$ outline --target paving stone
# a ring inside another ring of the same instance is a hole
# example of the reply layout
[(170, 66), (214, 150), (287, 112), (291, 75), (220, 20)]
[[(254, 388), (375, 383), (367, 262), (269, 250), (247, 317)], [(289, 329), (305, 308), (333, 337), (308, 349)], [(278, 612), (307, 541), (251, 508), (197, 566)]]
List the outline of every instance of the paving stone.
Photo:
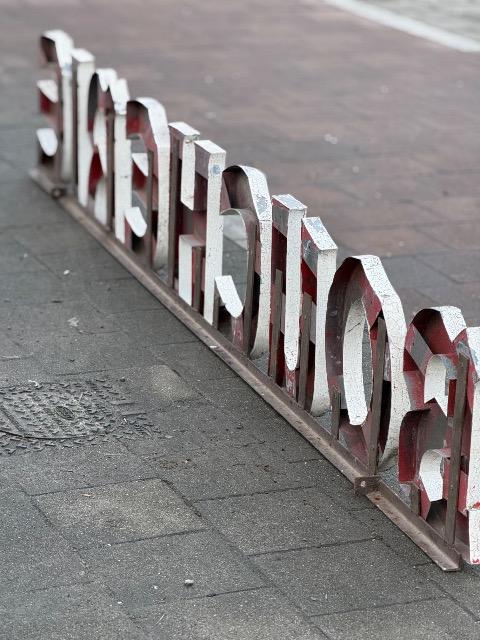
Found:
[(18, 168), (14, 166), (9, 162), (1, 157), (0, 162), (0, 184), (8, 183), (17, 180), (22, 180), (24, 176), (19, 172)]
[(59, 208), (57, 204), (25, 175), (22, 180), (18, 180), (2, 184), (2, 198), (0, 202), (0, 230), (24, 227), (26, 239), (32, 235), (32, 228), (38, 224), (40, 216), (43, 225), (62, 223), (66, 218), (67, 214)]
[[(208, 596), (212, 597), (222, 593), (260, 587), (264, 584), (260, 576), (256, 574), (238, 554), (232, 552), (216, 534), (209, 531), (203, 531), (102, 547), (81, 552), (82, 557), (93, 572), (103, 580), (118, 600), (123, 602), (130, 616), (139, 617), (158, 612), (158, 608), (166, 601)], [(187, 586), (184, 580), (193, 580), (193, 585)]]
[(237, 377), (228, 379), (212, 380), (207, 380), (203, 379), (195, 380), (195, 384), (207, 399), (234, 416), (237, 420), (260, 421), (266, 421), (274, 419), (278, 419), (278, 413), (256, 393), (252, 393), (252, 389), (244, 381)]
[(382, 263), (392, 284), (395, 288), (399, 286), (410, 288), (437, 287), (446, 287), (452, 283), (451, 279), (429, 266), (414, 257), (397, 256), (399, 257), (383, 258)]
[[(466, 221), (477, 220), (479, 215), (480, 207), (478, 198), (463, 196), (453, 198), (443, 198), (430, 201), (426, 201), (422, 202), (422, 207), (434, 213), (440, 223), (445, 222), (452, 219), (452, 212), (455, 212), (454, 220), (457, 224)], [(452, 241), (451, 238), (446, 238), (448, 242)], [(474, 231), (474, 239), (478, 232)], [(466, 241), (468, 244), (468, 237)]]
[[(352, 484), (332, 466), (305, 441), (299, 435), (300, 443), (295, 439), (296, 433), (287, 424), (277, 424), (279, 431), (286, 430), (284, 435), (274, 440), (275, 430), (269, 436), (258, 432), (258, 423), (238, 423), (211, 406), (194, 404), (163, 413), (149, 413), (147, 417), (150, 424), (151, 435), (145, 438), (125, 441), (127, 448), (143, 456), (161, 477), (173, 482), (191, 498), (209, 497), (299, 486), (318, 486), (322, 493), (326, 493), (349, 510), (375, 508), (364, 497), (354, 496)], [(209, 456), (215, 462), (214, 467), (206, 462)], [(303, 449), (297, 445), (309, 445)]]
[(178, 408), (170, 408), (164, 411), (152, 411), (147, 414), (148, 420), (151, 425), (151, 434), (149, 438), (130, 440), (124, 444), (135, 453), (149, 457), (164, 457), (186, 455), (195, 450), (201, 450), (205, 451), (216, 446), (240, 447), (258, 443), (254, 429), (247, 428), (231, 419), (226, 419), (225, 414), (212, 405), (201, 403), (197, 401), (187, 405), (185, 404)]
[(4, 304), (27, 305), (37, 305), (59, 300), (77, 300), (83, 297), (83, 293), (81, 289), (75, 287), (47, 271), (30, 272), (22, 271), (10, 274), (9, 278), (2, 279), (0, 286), (0, 301)]
[(21, 551), (27, 550), (34, 546), (41, 548), (50, 539), (56, 539), (58, 544), (63, 542), (58, 534), (47, 521), (45, 517), (33, 503), (31, 498), (27, 496), (15, 485), (7, 484), (4, 477), (0, 487), (0, 535), (1, 547), (6, 550)]
[[(21, 126), (30, 121), (31, 122), (33, 118), (35, 110), (35, 102), (32, 98), (31, 90), (32, 84), (27, 82), (22, 84), (19, 77), (14, 78), (17, 74), (12, 75), (6, 74), (2, 74), (2, 92), (0, 96), (0, 126)], [(12, 109), (12, 102), (14, 99), (15, 109)], [(6, 75), (9, 81), (5, 82), (5, 75)]]
[(158, 308), (158, 303), (152, 295), (137, 282), (130, 278), (120, 280), (101, 282), (96, 282), (86, 287), (85, 292), (92, 304), (101, 312), (107, 314), (112, 314), (124, 312), (130, 312), (133, 310), (145, 310)]
[[(441, 224), (441, 223), (424, 228), (425, 233), (447, 246), (460, 252), (464, 252), (469, 250), (480, 249), (480, 230), (476, 221), (464, 222), (453, 221), (449, 224)], [(421, 254), (426, 252), (420, 250)], [(477, 210), (478, 208), (478, 199), (477, 201)]]
[(2, 577), (2, 583), (0, 589), (0, 600), (4, 594), (15, 592), (29, 591), (35, 589), (44, 589), (51, 586), (70, 585), (85, 582), (91, 580), (86, 566), (77, 553), (66, 544), (60, 536), (54, 535), (42, 541), (41, 545), (32, 545), (28, 548), (22, 548), (13, 547), (0, 549), (0, 573)]
[(19, 229), (14, 232), (15, 236), (24, 246), (33, 251), (36, 256), (63, 253), (70, 249), (77, 249), (75, 250), (96, 248), (97, 243), (87, 231), (65, 214), (66, 219), (60, 223), (54, 224), (38, 224), (34, 235), (28, 229)]
[(331, 640), (383, 640), (387, 638), (394, 640), (414, 639), (419, 640), (449, 640), (453, 638), (460, 640), (476, 640), (479, 636), (480, 626), (459, 606), (447, 599), (438, 599), (389, 606), (318, 617), (313, 619)]
[[(0, 154), (6, 161), (11, 166), (15, 168), (17, 176), (21, 176), (25, 181), (25, 172), (34, 166), (36, 162), (36, 153), (34, 133), (32, 130), (35, 125), (35, 121), (31, 121), (22, 127), (0, 128)], [(37, 120), (39, 127), (43, 119), (40, 116)]]
[(22, 456), (8, 459), (2, 463), (3, 474), (8, 481), (14, 480), (29, 495), (41, 494), (78, 488), (95, 486), (117, 482), (144, 479), (153, 476), (151, 469), (136, 456), (132, 455), (121, 443), (109, 441), (105, 443), (101, 442), (96, 446), (90, 446), (67, 448), (48, 448), (38, 452), (31, 452)]
[(419, 252), (426, 253), (433, 252), (437, 253), (446, 250), (446, 246), (441, 241), (439, 237), (437, 242), (428, 236), (423, 229), (406, 226), (400, 227), (379, 227), (372, 229), (345, 231), (341, 234), (342, 241), (355, 255), (369, 253), (375, 246), (375, 254), (387, 257), (413, 255)]
[(149, 354), (148, 350), (140, 350), (134, 341), (124, 334), (119, 332), (92, 334), (81, 334), (77, 332), (72, 335), (39, 335), (36, 339), (29, 335), (29, 341), (25, 341), (24, 348), (29, 349), (33, 359), (45, 365), (52, 375), (67, 374), (91, 371), (104, 371), (109, 369), (130, 368), (142, 362), (147, 366), (155, 362), (155, 354)]
[(63, 535), (77, 547), (82, 548), (128, 541), (202, 528), (202, 522), (166, 484), (160, 480), (147, 480), (55, 493), (37, 497), (36, 502), (48, 519), (61, 531)]
[(262, 638), (262, 640), (319, 640), (326, 638), (321, 631), (302, 618), (283, 596), (270, 589), (263, 589), (199, 599), (195, 599), (166, 604), (149, 617), (138, 621), (145, 630), (158, 640), (189, 640), (193, 638), (201, 638), (207, 640), (223, 640), (228, 637), (237, 640), (251, 640), (251, 638)]
[(3, 595), (0, 599), (0, 613), (2, 620), (1, 638), (7, 640), (90, 640), (95, 637), (104, 640), (148, 640), (148, 636), (135, 625), (124, 612), (122, 606), (103, 588), (95, 584), (53, 587), (42, 590), (28, 591), (22, 594)]
[(93, 282), (100, 280), (105, 281), (131, 277), (126, 269), (100, 246), (95, 243), (81, 249), (76, 247), (65, 251), (61, 251), (57, 253), (40, 254), (41, 262), (48, 267), (52, 272), (61, 277), (68, 275), (67, 281), (79, 281)]
[(403, 289), (405, 288), (397, 289), (397, 292), (401, 299), (406, 321), (408, 324), (413, 318), (417, 312), (426, 307), (433, 306), (435, 301), (427, 295), (425, 290), (420, 287), (421, 291), (411, 288)]
[(31, 305), (4, 305), (0, 310), (0, 320), (3, 332), (12, 340), (26, 340), (31, 341), (42, 335), (48, 334), (73, 336), (77, 333), (110, 333), (120, 329), (111, 316), (107, 316), (102, 314), (85, 300), (77, 301), (67, 301), (60, 302), (49, 302), (35, 306)]
[(297, 432), (264, 400), (257, 394), (239, 377), (229, 379), (213, 380), (194, 379), (194, 386), (201, 392), (202, 396), (228, 414), (236, 421), (255, 434), (255, 439), (262, 444), (266, 444), (278, 455), (291, 462), (306, 460), (317, 459), (322, 456), (314, 447)]
[[(265, 401), (257, 394), (252, 392), (251, 388), (238, 377), (224, 380), (195, 380), (194, 384), (208, 400), (223, 410), (255, 435), (255, 439), (261, 444), (267, 445), (274, 453), (290, 462), (298, 462), (322, 458), (320, 452), (298, 433)], [(347, 483), (341, 474), (334, 472), (341, 483)]]
[[(40, 511), (34, 506), (29, 498), (19, 490), (16, 484), (3, 473), (3, 464), (0, 465), (0, 573), (2, 577), (0, 585), (0, 599), (3, 595), (16, 591), (44, 588), (46, 586), (78, 583), (88, 579), (85, 565), (75, 551), (65, 540), (46, 520)], [(0, 638), (3, 631), (3, 620)]]
[(32, 255), (27, 248), (13, 238), (10, 233), (6, 232), (0, 236), (0, 267), (4, 275), (21, 272), (29, 272), (34, 273), (47, 268), (43, 264)]
[(197, 338), (178, 320), (164, 307), (158, 304), (157, 308), (148, 310), (134, 310), (109, 316), (109, 319), (116, 324), (116, 326), (136, 340), (148, 341), (148, 347), (153, 349), (156, 345), (169, 344), (175, 344), (181, 342), (196, 342)]
[(439, 306), (446, 305), (459, 307), (466, 321), (468, 326), (477, 326), (480, 321), (480, 292), (478, 282), (468, 282), (463, 284), (453, 283), (450, 287), (428, 288), (424, 289), (429, 298), (434, 301), (434, 306)]
[[(177, 405), (182, 405), (186, 411), (186, 406), (191, 403), (197, 404), (200, 399), (198, 394), (192, 386), (169, 367), (163, 364), (153, 364), (149, 366), (147, 358), (155, 359), (155, 348), (150, 349), (150, 343), (147, 339), (145, 354), (145, 362), (142, 367), (122, 368), (125, 388), (145, 412), (162, 412), (171, 409)], [(127, 340), (133, 340), (133, 336)]]
[(437, 585), (442, 592), (447, 595), (463, 608), (468, 610), (476, 620), (480, 620), (480, 602), (478, 597), (480, 586), (480, 572), (478, 566), (470, 566), (466, 565), (461, 572), (443, 572), (435, 565), (422, 567), (421, 571), (423, 575)]
[[(353, 232), (367, 228), (374, 232), (380, 222), (383, 227), (391, 226), (396, 227), (400, 222), (405, 225), (424, 225), (435, 222), (435, 214), (429, 210), (415, 203), (374, 201), (353, 200), (348, 207), (344, 206), (338, 211), (332, 211), (326, 210), (322, 215), (322, 220), (330, 232), (335, 232), (339, 239), (344, 239), (344, 231)], [(369, 245), (369, 253), (376, 253), (376, 246), (373, 241)], [(311, 189), (309, 201), (314, 201), (315, 196)]]
[(480, 282), (480, 269), (475, 259), (478, 255), (478, 251), (464, 251), (457, 250), (438, 255), (422, 255), (418, 257), (422, 262), (444, 274), (456, 283)]
[(8, 335), (2, 332), (0, 334), (0, 356), (3, 361), (8, 362), (13, 362), (19, 360), (30, 359), (33, 354), (21, 342), (20, 344), (15, 341)]
[(431, 563), (430, 558), (377, 508), (365, 510), (357, 510), (352, 514), (354, 518), (360, 521), (370, 529), (373, 536), (381, 541), (392, 550), (397, 555), (410, 565), (418, 566)]
[(156, 351), (158, 358), (188, 380), (199, 380), (231, 378), (236, 378), (236, 374), (213, 353), (215, 352), (203, 344), (195, 343), (190, 344), (184, 344), (162, 345)]
[(282, 417), (277, 415), (275, 418), (254, 421), (255, 433), (260, 443), (264, 443), (278, 455), (290, 462), (298, 462), (322, 458), (320, 452), (287, 423)]
[(261, 445), (250, 445), (242, 447), (221, 446), (217, 445), (203, 450), (183, 451), (179, 456), (146, 456), (145, 458), (158, 476), (171, 483), (184, 496), (190, 500), (210, 499), (228, 496), (274, 491), (279, 489), (316, 486), (322, 491), (325, 484), (331, 487), (330, 476), (333, 470), (329, 464), (321, 460), (296, 463), (289, 463), (274, 456), (268, 448)]
[(353, 609), (383, 606), (394, 603), (425, 599), (429, 597), (441, 597), (441, 592), (430, 582), (400, 559), (378, 540), (367, 540), (352, 543), (267, 554), (255, 558), (255, 562), (284, 592), (288, 593), (295, 603), (310, 615), (347, 611)]
[[(44, 380), (49, 379), (50, 375), (47, 367), (40, 362), (35, 361), (28, 352), (26, 354), (23, 348), (20, 349), (19, 347), (11, 352), (15, 356), (20, 350), (21, 358), (14, 357), (13, 359), (3, 359), (0, 374), (0, 387), (8, 387), (20, 384), (24, 384), (29, 381), (36, 380)], [(5, 343), (2, 338), (0, 341), (3, 345), (11, 343)]]
[(318, 545), (324, 545), (368, 538), (372, 535), (366, 527), (352, 520), (346, 511), (329, 497), (321, 493), (320, 488), (316, 488), (279, 491), (267, 494), (261, 494), (198, 502), (197, 507), (210, 522), (247, 554), (267, 553), (276, 550), (281, 550)]

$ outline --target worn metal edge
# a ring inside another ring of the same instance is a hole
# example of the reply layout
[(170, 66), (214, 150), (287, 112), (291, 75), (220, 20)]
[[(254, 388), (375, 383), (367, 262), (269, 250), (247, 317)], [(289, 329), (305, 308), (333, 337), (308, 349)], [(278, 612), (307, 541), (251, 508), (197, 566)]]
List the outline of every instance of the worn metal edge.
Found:
[[(250, 360), (240, 352), (217, 330), (207, 323), (201, 315), (180, 299), (178, 295), (164, 283), (156, 273), (147, 269), (117, 241), (115, 237), (86, 212), (71, 195), (64, 195), (56, 199), (63, 209), (82, 226), (155, 297), (273, 408), (355, 486), (365, 479), (365, 471), (339, 442), (332, 439), (329, 434), (308, 412), (303, 409)], [(375, 490), (362, 492), (377, 507), (444, 571), (456, 571), (461, 568), (462, 558), (456, 550), (446, 545), (438, 533), (424, 520), (411, 511), (406, 503), (389, 488), (379, 476), (375, 476)], [(32, 180), (43, 190), (52, 196), (56, 185), (37, 168), (28, 172)]]

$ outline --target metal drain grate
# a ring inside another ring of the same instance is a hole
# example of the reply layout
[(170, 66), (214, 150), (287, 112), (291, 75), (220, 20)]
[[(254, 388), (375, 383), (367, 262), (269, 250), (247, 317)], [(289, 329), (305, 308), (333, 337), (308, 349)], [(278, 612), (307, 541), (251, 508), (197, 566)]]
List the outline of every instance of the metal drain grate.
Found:
[(136, 434), (148, 432), (149, 425), (143, 412), (124, 393), (113, 381), (102, 379), (67, 383), (46, 383), (15, 387), (0, 390), (0, 453), (12, 454), (18, 450), (40, 450), (47, 446), (73, 446), (111, 435), (118, 438), (125, 437), (135, 437)]

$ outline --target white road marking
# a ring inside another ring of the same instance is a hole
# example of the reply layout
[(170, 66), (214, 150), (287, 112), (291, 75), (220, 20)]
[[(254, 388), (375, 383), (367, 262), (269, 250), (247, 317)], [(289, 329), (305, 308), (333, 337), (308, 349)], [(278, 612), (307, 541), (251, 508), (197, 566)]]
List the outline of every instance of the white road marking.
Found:
[(325, 4), (337, 7), (378, 23), (431, 41), (462, 52), (475, 53), (480, 52), (480, 42), (427, 24), (421, 21), (397, 14), (391, 11), (371, 5), (360, 0), (324, 0)]

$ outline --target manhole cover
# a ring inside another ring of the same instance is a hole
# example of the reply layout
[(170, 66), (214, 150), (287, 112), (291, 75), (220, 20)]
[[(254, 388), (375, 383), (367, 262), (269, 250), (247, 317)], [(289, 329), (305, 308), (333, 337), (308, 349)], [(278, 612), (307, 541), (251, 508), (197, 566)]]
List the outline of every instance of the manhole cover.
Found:
[(0, 454), (4, 448), (9, 454), (18, 449), (41, 449), (46, 446), (81, 444), (84, 440), (91, 441), (98, 437), (105, 437), (110, 434), (120, 437), (134, 436), (136, 432), (145, 432), (147, 425), (144, 413), (112, 382), (103, 380), (59, 384), (47, 382), (37, 386), (26, 386), (0, 390)]

